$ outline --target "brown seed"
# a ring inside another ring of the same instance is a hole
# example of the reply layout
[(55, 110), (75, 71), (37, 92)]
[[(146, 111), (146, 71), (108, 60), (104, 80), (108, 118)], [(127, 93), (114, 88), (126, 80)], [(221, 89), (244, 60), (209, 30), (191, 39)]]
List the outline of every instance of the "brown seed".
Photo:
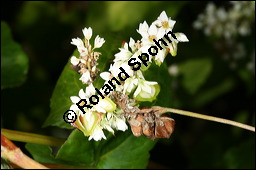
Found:
[(135, 134), (133, 135), (137, 137), (142, 135), (142, 122), (144, 118), (143, 119), (143, 115), (139, 114), (134, 118), (131, 118), (129, 122), (131, 127), (132, 133)]
[(161, 117), (161, 119), (164, 123), (165, 127), (170, 134), (171, 135), (173, 133), (174, 129), (175, 123), (174, 119), (173, 119), (169, 117)]
[(167, 117), (157, 117), (156, 120), (155, 132), (155, 136), (158, 138), (169, 138), (170, 136), (173, 132), (175, 123), (174, 119)]
[(147, 137), (153, 140), (154, 138), (155, 140), (154, 133), (154, 123), (150, 123), (145, 121), (143, 121), (142, 126), (143, 134)]

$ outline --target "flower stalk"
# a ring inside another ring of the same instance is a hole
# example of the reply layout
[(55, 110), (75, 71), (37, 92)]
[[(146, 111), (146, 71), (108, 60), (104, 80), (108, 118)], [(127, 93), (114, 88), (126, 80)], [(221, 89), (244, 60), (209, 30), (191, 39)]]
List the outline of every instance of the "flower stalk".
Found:
[(1, 132), (1, 134), (5, 135), (8, 139), (15, 141), (30, 143), (34, 143), (39, 144), (53, 146), (61, 146), (65, 141), (64, 139), (48, 136), (35, 134), (31, 133), (23, 132), (13, 130), (3, 129), (2, 127)]
[(1, 133), (1, 157), (8, 160), (9, 161), (15, 164), (24, 169), (48, 169), (47, 167), (35, 161), (23, 153), (17, 146), (3, 135)]
[(184, 116), (188, 116), (197, 118), (206, 120), (213, 121), (220, 123), (226, 124), (238, 127), (255, 132), (255, 127), (244, 124), (230, 120), (225, 119), (212, 116), (205, 115), (192, 112), (188, 111), (181, 110), (177, 109), (161, 107), (157, 106), (151, 107), (157, 110), (158, 110), (158, 114), (163, 114), (167, 112), (169, 112), (182, 115)]

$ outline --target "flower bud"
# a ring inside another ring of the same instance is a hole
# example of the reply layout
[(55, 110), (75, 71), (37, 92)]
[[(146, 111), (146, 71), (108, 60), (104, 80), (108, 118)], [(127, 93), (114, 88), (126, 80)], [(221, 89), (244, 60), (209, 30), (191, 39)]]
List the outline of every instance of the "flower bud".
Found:
[(149, 101), (151, 102), (156, 99), (157, 96), (160, 90), (160, 86), (156, 83), (158, 82), (152, 82), (144, 80), (140, 80), (138, 84), (138, 86), (134, 93), (133, 97), (138, 101)]
[(114, 112), (112, 111), (116, 110), (116, 105), (110, 98), (106, 97), (103, 99), (101, 98), (98, 103), (98, 104), (95, 105), (94, 108), (96, 111), (104, 113), (109, 112)]

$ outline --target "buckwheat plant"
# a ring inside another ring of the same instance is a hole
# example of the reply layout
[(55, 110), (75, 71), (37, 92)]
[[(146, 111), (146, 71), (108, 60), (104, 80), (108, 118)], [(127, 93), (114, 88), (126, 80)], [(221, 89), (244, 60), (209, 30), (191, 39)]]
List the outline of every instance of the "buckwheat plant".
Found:
[(246, 48), (245, 44), (241, 42), (241, 37), (249, 37), (255, 24), (255, 1), (231, 1), (227, 3), (227, 7), (222, 6), (218, 7), (212, 2), (208, 3), (204, 12), (198, 15), (197, 20), (193, 24), (194, 28), (203, 31), (206, 36), (210, 36), (215, 38), (216, 42), (214, 45), (217, 51), (223, 56), (223, 60), (228, 61), (230, 69), (236, 69), (241, 62), (241, 60), (247, 57), (250, 57), (249, 61), (244, 67), (252, 71), (255, 75), (254, 53), (255, 49), (249, 54), (247, 54)]
[[(88, 86), (84, 89), (80, 90), (78, 96), (71, 96), (70, 98), (73, 103), (69, 108), (76, 113), (77, 119), (70, 124), (81, 131), (85, 136), (89, 136), (89, 140), (93, 139), (97, 141), (105, 138), (104, 129), (114, 134), (115, 130), (127, 131), (129, 123), (134, 136), (139, 136), (144, 135), (153, 140), (157, 138), (169, 138), (173, 131), (175, 121), (162, 113), (170, 112), (220, 122), (246, 128), (255, 132), (255, 128), (235, 122), (223, 119), (180, 110), (155, 106), (148, 108), (140, 108), (139, 103), (146, 101), (151, 102), (156, 99), (160, 89), (158, 82), (145, 80), (144, 74), (153, 62), (160, 67), (167, 55), (176, 56), (179, 42), (187, 42), (189, 41), (186, 35), (182, 33), (172, 33), (176, 21), (172, 20), (164, 10), (157, 19), (149, 25), (146, 21), (140, 23), (137, 32), (141, 35), (141, 39), (136, 41), (132, 38), (123, 44), (119, 52), (114, 55), (113, 63), (107, 71), (99, 73), (98, 64), (97, 60), (101, 57), (101, 53), (96, 50), (105, 44), (105, 40), (97, 35), (92, 46), (92, 38), (93, 31), (91, 27), (82, 29), (84, 39), (77, 38), (72, 40), (71, 44), (76, 45), (80, 55), (71, 57), (72, 68), (80, 74), (82, 83)], [(99, 91), (93, 84), (95, 79), (101, 77), (105, 82), (103, 86)], [(148, 52), (153, 55), (144, 56)], [(90, 101), (90, 104), (86, 104), (85, 101)], [(94, 96), (98, 93), (98, 98)], [(141, 57), (139, 61), (138, 56)], [(155, 48), (152, 50), (153, 45)]]
[(228, 5), (229, 5), (229, 7), (227, 11), (224, 7), (225, 6), (219, 7), (217, 7), (211, 2), (207, 4), (205, 12), (200, 14), (199, 15), (197, 19), (194, 23), (194, 27), (197, 29), (202, 29), (206, 35), (215, 35), (220, 37), (222, 36), (226, 39), (230, 39), (233, 37), (240, 35), (242, 36), (249, 35), (251, 31), (251, 24), (254, 22), (255, 18), (255, 1), (230, 1)]

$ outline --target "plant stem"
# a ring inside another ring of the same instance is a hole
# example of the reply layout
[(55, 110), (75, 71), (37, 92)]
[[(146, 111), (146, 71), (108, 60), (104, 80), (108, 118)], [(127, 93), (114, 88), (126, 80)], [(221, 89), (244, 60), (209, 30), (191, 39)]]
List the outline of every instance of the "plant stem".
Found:
[(49, 136), (35, 134), (31, 133), (16, 131), (15, 130), (1, 129), (1, 133), (7, 137), (9, 139), (15, 141), (31, 143), (41, 144), (45, 145), (54, 146), (61, 146), (65, 141), (65, 139), (58, 138)]
[(214, 121), (217, 122), (234, 126), (249, 130), (255, 132), (255, 127), (244, 124), (237, 122), (221, 118), (205, 115), (200, 114), (187, 111), (185, 111), (177, 109), (170, 108), (158, 107), (156, 106), (157, 108), (160, 112), (160, 114), (167, 112), (175, 113), (178, 114), (182, 115), (187, 116), (198, 118), (206, 120)]
[(47, 167), (35, 161), (26, 155), (13, 143), (7, 138), (3, 135), (1, 133), (1, 157), (8, 160), (9, 161), (15, 164), (24, 169), (48, 169)]

